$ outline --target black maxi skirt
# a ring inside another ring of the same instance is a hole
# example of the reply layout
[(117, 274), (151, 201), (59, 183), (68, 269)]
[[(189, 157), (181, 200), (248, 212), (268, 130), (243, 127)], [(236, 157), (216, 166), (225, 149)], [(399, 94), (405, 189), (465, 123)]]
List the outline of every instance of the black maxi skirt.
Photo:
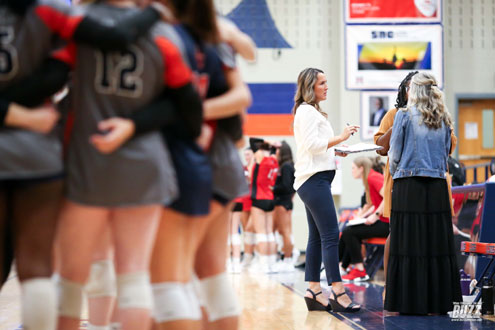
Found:
[(444, 314), (453, 309), (453, 302), (462, 301), (459, 273), (454, 246), (451, 211), (449, 203), (447, 183), (445, 179), (441, 179), (425, 177), (411, 177), (394, 180), (392, 196), (392, 209), (390, 221), (391, 228), (390, 237), (390, 254), (388, 266), (384, 310), (409, 314), (424, 315), (430, 313)]

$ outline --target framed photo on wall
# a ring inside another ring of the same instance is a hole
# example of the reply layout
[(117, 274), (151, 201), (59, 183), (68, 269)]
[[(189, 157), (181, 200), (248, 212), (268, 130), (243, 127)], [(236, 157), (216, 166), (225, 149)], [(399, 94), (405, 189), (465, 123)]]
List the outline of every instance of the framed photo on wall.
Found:
[(366, 23), (441, 23), (442, 15), (442, 4), (441, 0), (345, 0), (345, 23), (350, 24), (357, 23), (361, 24)]
[(346, 25), (346, 89), (368, 89), (372, 90), (383, 89), (396, 90), (404, 77), (411, 71), (422, 71), (431, 73), (436, 77), (440, 88), (443, 88), (443, 30), (440, 24), (428, 25)]
[(361, 140), (372, 140), (381, 122), (387, 111), (393, 108), (396, 102), (397, 95), (397, 91), (363, 91), (361, 94)]

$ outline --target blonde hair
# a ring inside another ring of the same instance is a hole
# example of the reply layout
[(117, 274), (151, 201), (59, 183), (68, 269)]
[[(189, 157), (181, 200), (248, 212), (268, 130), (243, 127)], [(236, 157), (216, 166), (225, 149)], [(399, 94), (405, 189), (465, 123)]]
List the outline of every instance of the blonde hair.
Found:
[(319, 105), (316, 100), (314, 89), (317, 79), (319, 73), (324, 73), (322, 70), (314, 68), (307, 68), (299, 73), (298, 79), (297, 90), (294, 99), (295, 104), (292, 110), (292, 114), (295, 115), (298, 107), (304, 102), (309, 104), (313, 106), (327, 119), (327, 114), (321, 110)]
[(410, 85), (410, 89), (408, 97), (407, 109), (410, 109), (414, 105), (422, 115), (422, 121), (428, 128), (437, 129), (442, 126), (442, 122), (448, 127), (452, 126), (452, 120), (444, 101), (444, 94), (438, 87), (435, 77), (431, 74), (422, 72), (417, 74), (412, 77)]
[(363, 172), (362, 176), (363, 184), (365, 188), (366, 196), (366, 203), (368, 204), (372, 204), (371, 199), (369, 186), (368, 182), (368, 178), (370, 171), (372, 168), (372, 161), (367, 157), (359, 157), (355, 159), (354, 158), (353, 163), (359, 168), (363, 167)]

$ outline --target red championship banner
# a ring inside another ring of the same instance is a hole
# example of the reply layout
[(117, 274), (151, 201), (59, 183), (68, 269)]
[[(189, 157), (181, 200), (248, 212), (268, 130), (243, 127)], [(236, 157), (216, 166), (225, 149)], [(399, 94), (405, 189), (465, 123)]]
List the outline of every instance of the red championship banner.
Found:
[(403, 22), (420, 23), (441, 23), (441, 11), (442, 5), (441, 0), (345, 0), (345, 11), (346, 23), (394, 23)]

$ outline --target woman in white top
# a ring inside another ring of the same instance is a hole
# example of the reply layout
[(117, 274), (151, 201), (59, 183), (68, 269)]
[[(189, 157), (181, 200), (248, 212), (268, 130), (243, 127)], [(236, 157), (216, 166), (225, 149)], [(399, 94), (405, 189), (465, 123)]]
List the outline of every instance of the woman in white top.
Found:
[[(306, 209), (309, 231), (309, 235), (306, 253), (306, 260), (305, 279), (309, 284), (305, 297), (308, 310), (333, 310), (337, 312), (355, 312), (360, 310), (360, 306), (353, 303), (345, 293), (345, 289), (341, 280), (338, 262), (339, 231), (336, 213), (331, 192), (331, 184), (336, 171), (335, 155), (345, 156), (345, 154), (336, 153), (333, 147), (349, 138), (351, 134), (357, 132), (358, 126), (347, 126), (341, 135), (335, 136), (326, 114), (320, 109), (319, 102), (326, 100), (328, 87), (325, 75), (320, 69), (308, 68), (299, 73), (298, 84), (293, 111), (294, 117), (294, 132), (297, 149), (297, 160), (295, 166), (295, 179), (294, 188), (305, 205)], [(325, 267), (328, 284), (332, 286), (332, 292), (329, 302), (321, 296), (320, 275), (320, 267), (322, 259)]]

